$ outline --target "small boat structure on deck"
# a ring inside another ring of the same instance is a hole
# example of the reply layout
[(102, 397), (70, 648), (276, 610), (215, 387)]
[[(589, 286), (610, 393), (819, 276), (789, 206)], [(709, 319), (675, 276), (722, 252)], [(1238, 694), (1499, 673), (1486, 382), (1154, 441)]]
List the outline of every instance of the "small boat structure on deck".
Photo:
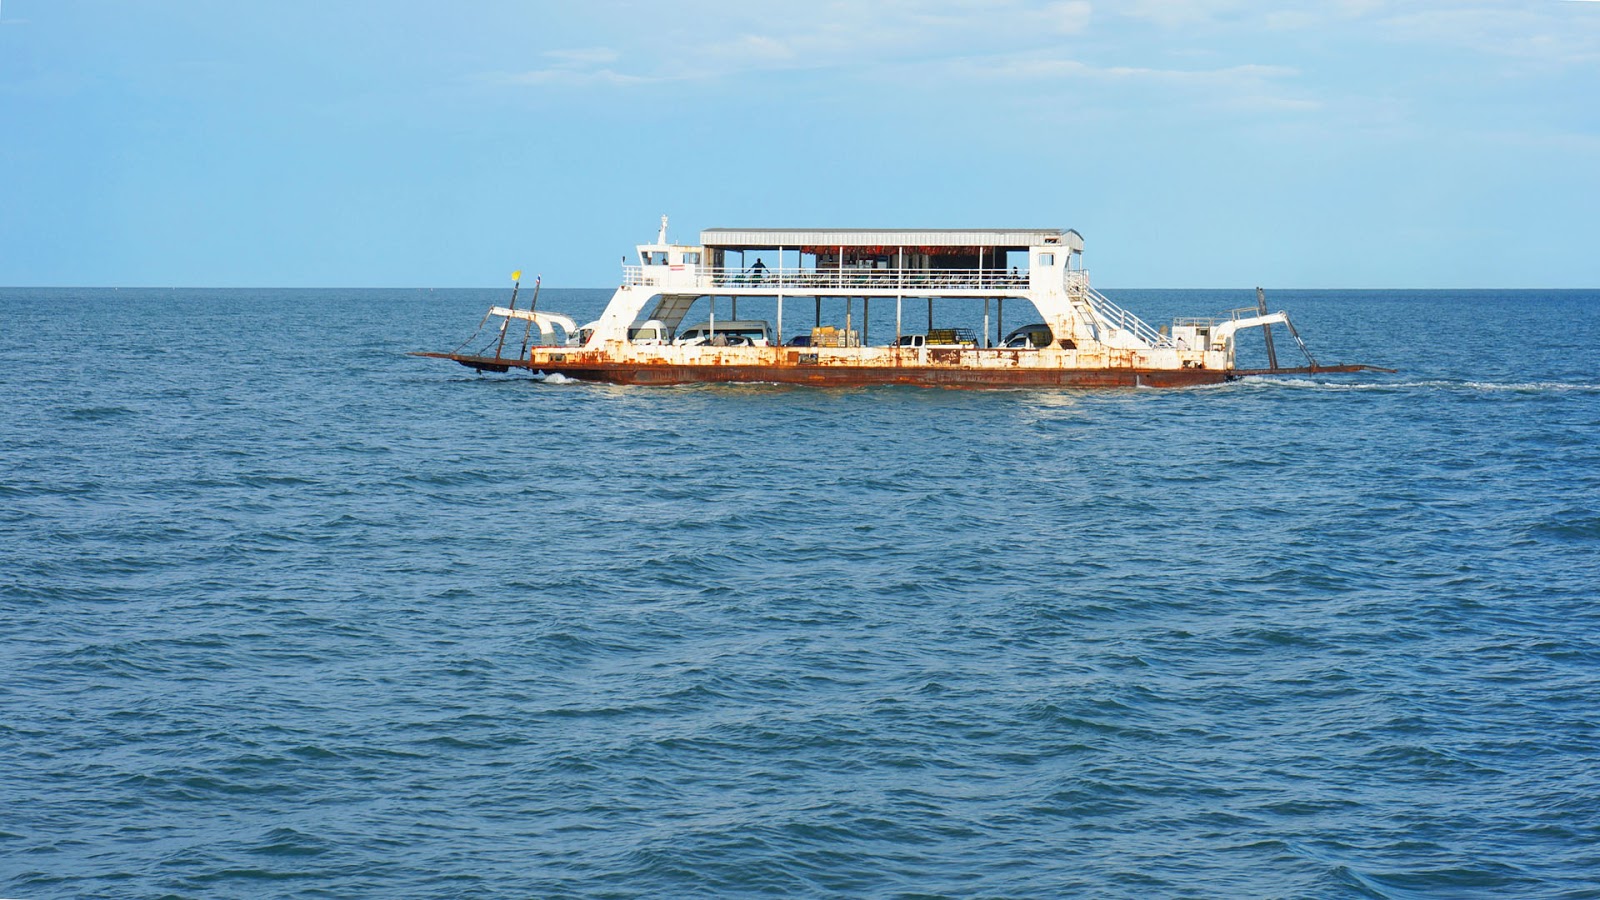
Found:
[[(1074, 230), (710, 229), (693, 246), (669, 243), (665, 215), (655, 242), (637, 246), (637, 263), (623, 266), (623, 281), (598, 319), (580, 327), (567, 316), (537, 310), (538, 284), (526, 309), (517, 309), (517, 287), (508, 306), (491, 307), (475, 335), (452, 352), (415, 355), (453, 360), (478, 371), (535, 373), (611, 383), (657, 385), (712, 382), (762, 382), (827, 386), (895, 384), (955, 387), (1173, 387), (1219, 383), (1247, 375), (1386, 371), (1363, 365), (1318, 365), (1284, 311), (1269, 313), (1259, 288), (1256, 305), (1215, 318), (1181, 318), (1158, 331), (1093, 289), (1081, 264), (1083, 238)], [(1268, 364), (1265, 368), (1237, 368), (1235, 338), (1241, 330), (1262, 328)], [(1305, 366), (1279, 367), (1270, 326), (1282, 324), (1306, 359)], [(893, 307), (893, 332), (873, 346), (868, 326), (887, 330), (888, 308)], [(463, 353), (496, 317), (486, 345)], [(1008, 314), (1029, 323), (1006, 332)], [(911, 323), (926, 302), (925, 329)]]

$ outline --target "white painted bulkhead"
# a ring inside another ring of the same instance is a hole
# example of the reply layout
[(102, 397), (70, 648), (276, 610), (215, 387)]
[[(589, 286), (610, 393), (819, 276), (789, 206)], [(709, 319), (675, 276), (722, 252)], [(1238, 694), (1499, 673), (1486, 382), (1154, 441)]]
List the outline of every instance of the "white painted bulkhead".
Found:
[[(695, 365), (768, 365), (785, 361), (785, 348), (632, 345), (628, 331), (649, 317), (676, 331), (693, 302), (706, 297), (754, 298), (776, 302), (781, 329), (784, 302), (809, 310), (814, 297), (889, 299), (897, 305), (951, 299), (1028, 301), (1058, 341), (1055, 345), (1030, 351), (976, 350), (961, 355), (961, 367), (1076, 368), (1232, 368), (1234, 353), (1231, 331), (1264, 322), (1241, 322), (1227, 332), (1213, 331), (1211, 340), (1181, 340), (1159, 333), (1093, 290), (1081, 265), (1082, 239), (1075, 231), (938, 232), (785, 230), (743, 231), (716, 229), (703, 234), (700, 246), (668, 243), (664, 221), (655, 243), (637, 245), (638, 266), (624, 266), (624, 279), (597, 321), (590, 323), (583, 348), (619, 361)], [(913, 241), (972, 242), (982, 255), (985, 241), (1013, 249), (1026, 240), (1027, 272), (995, 267), (993, 257), (977, 270), (897, 265), (870, 269), (845, 267), (846, 252), (862, 246), (881, 250), (893, 263), (903, 262)], [(780, 259), (803, 248), (839, 248), (838, 267), (724, 267), (711, 264), (738, 245), (769, 246)], [(868, 366), (925, 364), (926, 349), (864, 346), (807, 350), (820, 362)]]

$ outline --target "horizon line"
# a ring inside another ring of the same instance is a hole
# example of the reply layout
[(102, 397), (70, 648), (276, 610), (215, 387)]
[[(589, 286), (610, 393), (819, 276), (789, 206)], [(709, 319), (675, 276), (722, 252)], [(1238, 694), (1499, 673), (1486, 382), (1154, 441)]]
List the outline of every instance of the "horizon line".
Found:
[[(220, 291), (237, 290), (315, 291), (350, 290), (375, 291), (382, 290), (407, 292), (509, 290), (503, 286), (329, 285), (54, 285), (0, 285), (0, 291), (57, 290)], [(1259, 288), (1268, 291), (1536, 291), (1581, 291), (1600, 292), (1600, 286), (1464, 286), (1450, 285), (1428, 286), (1305, 286), (1236, 285), (1232, 286), (1098, 286), (1096, 290), (1137, 291), (1171, 290), (1176, 291), (1253, 291)], [(616, 287), (545, 286), (543, 290), (615, 291)], [(827, 297), (846, 296), (842, 294), (823, 294)], [(795, 296), (814, 296), (809, 294), (795, 294)]]

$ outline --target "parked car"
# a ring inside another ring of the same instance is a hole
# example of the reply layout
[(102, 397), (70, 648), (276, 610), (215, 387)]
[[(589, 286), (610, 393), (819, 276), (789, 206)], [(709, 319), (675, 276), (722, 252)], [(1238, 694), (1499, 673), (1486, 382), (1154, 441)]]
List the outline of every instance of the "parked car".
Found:
[(1053, 340), (1053, 335), (1048, 326), (1042, 323), (1036, 323), (1018, 328), (1009, 333), (1000, 346), (1010, 349), (1037, 349), (1050, 345)]
[(673, 343), (682, 346), (718, 345), (723, 346), (771, 346), (770, 338), (771, 330), (768, 322), (759, 320), (717, 320), (714, 331), (709, 323), (701, 323), (684, 329)]

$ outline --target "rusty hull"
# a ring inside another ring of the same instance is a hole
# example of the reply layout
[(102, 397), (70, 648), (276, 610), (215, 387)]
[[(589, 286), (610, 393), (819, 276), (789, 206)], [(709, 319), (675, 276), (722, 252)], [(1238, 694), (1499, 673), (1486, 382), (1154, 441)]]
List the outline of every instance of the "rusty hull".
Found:
[(968, 367), (949, 362), (920, 365), (869, 365), (828, 362), (790, 362), (786, 359), (747, 364), (725, 362), (697, 364), (605, 359), (602, 353), (575, 351), (540, 360), (485, 357), (440, 353), (416, 353), (423, 357), (448, 359), (479, 371), (506, 372), (513, 368), (589, 381), (631, 385), (669, 385), (699, 383), (768, 383), (834, 387), (894, 385), (965, 388), (1059, 387), (1064, 388), (1183, 387), (1223, 383), (1237, 376), (1230, 371), (1204, 368), (1160, 369), (1125, 367), (1085, 368), (1029, 367)]

